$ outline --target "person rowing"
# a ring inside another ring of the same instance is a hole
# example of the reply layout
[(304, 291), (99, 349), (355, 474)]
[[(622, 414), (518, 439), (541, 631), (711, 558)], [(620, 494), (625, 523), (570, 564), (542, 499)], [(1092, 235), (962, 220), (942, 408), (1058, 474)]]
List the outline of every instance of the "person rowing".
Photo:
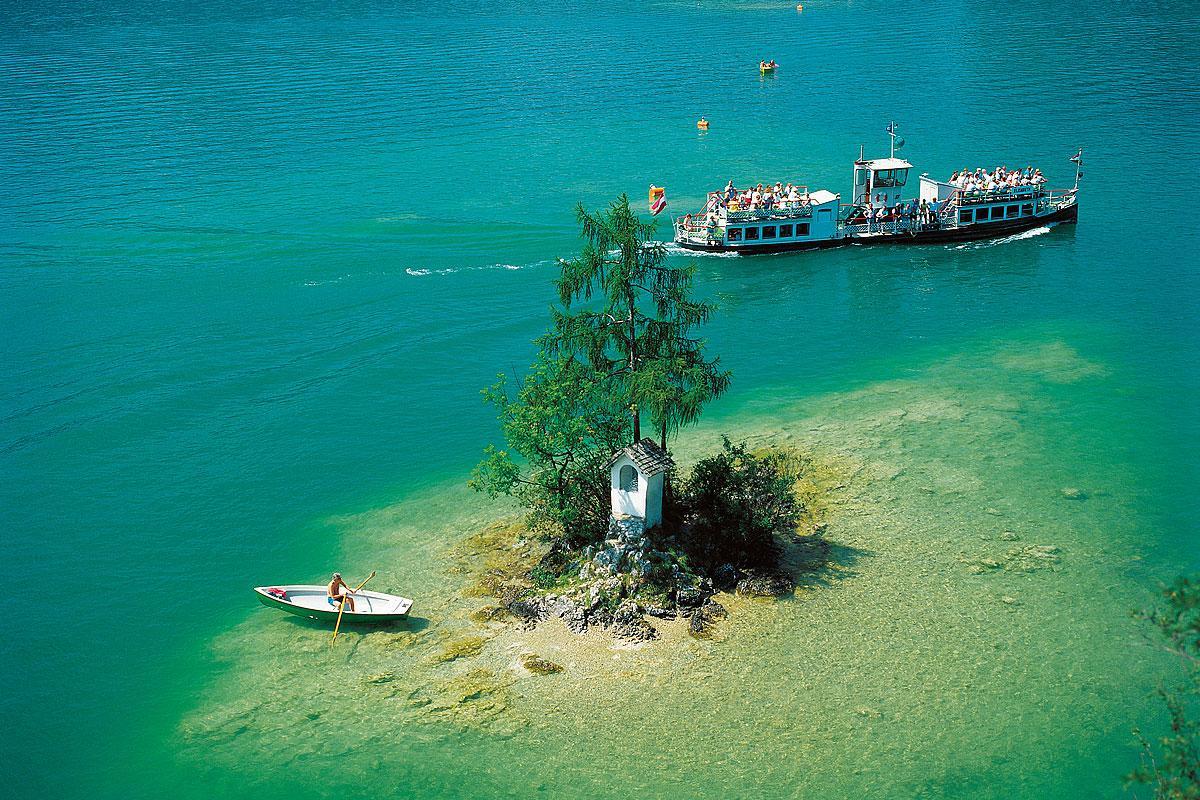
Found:
[(349, 611), (353, 613), (355, 609), (354, 600), (349, 595), (353, 594), (354, 590), (349, 587), (343, 580), (340, 572), (335, 572), (327, 587), (328, 601), (330, 605), (340, 606), (342, 603), (346, 603)]

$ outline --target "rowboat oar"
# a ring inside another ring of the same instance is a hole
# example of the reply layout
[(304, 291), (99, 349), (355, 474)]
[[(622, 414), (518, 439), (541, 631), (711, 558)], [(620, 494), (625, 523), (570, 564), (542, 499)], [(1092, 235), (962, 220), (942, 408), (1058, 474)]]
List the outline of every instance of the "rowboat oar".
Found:
[[(331, 644), (336, 643), (336, 639), (339, 631), (341, 619), (346, 606), (347, 598), (343, 597), (341, 604), (340, 602), (339, 612)], [(350, 594), (356, 593), (372, 578), (377, 574), (373, 570), (356, 588), (350, 591)]]

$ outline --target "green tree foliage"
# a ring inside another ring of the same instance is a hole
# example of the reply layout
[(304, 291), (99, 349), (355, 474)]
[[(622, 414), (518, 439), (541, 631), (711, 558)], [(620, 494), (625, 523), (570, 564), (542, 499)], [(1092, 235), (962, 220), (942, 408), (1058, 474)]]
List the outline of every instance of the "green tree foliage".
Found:
[(574, 545), (603, 538), (610, 506), (608, 458), (629, 441), (630, 425), (623, 408), (589, 366), (570, 357), (542, 354), (531, 368), (514, 395), (510, 396), (507, 377), (501, 374), (496, 384), (483, 391), (484, 399), (496, 407), (507, 448), (486, 447), (484, 460), (475, 468), (469, 485), (492, 496), (511, 495), (529, 510), (529, 527)]
[(1181, 577), (1163, 591), (1166, 606), (1139, 612), (1134, 615), (1155, 627), (1156, 641), (1180, 659), (1187, 676), (1186, 684), (1174, 688), (1160, 687), (1157, 692), (1166, 704), (1170, 720), (1169, 733), (1152, 742), (1135, 728), (1135, 734), (1142, 747), (1142, 765), (1127, 777), (1127, 783), (1149, 786), (1156, 800), (1200, 800), (1200, 575), (1189, 577)]
[(601, 377), (615, 384), (614, 394), (631, 415), (633, 440), (641, 439), (641, 409), (649, 411), (665, 447), (668, 434), (697, 419), (704, 404), (724, 392), (729, 384), (730, 374), (720, 368), (719, 359), (705, 360), (702, 341), (693, 332), (713, 315), (715, 306), (691, 298), (696, 265), (679, 266), (667, 263), (665, 248), (654, 240), (655, 223), (642, 221), (632, 210), (624, 194), (604, 212), (590, 213), (580, 204), (576, 212), (586, 242), (578, 258), (562, 261), (557, 287), (563, 308), (554, 310), (553, 329), (542, 344), (553, 351), (580, 355)]
[(682, 487), (680, 501), (683, 511), (684, 542), (690, 558), (699, 566), (710, 571), (722, 564), (729, 563), (739, 567), (775, 567), (779, 557), (779, 535), (794, 535), (799, 517), (803, 510), (792, 489), (796, 476), (790, 473), (781, 456), (775, 453), (755, 454), (748, 451), (745, 443), (733, 444), (724, 437), (722, 452), (698, 462)]

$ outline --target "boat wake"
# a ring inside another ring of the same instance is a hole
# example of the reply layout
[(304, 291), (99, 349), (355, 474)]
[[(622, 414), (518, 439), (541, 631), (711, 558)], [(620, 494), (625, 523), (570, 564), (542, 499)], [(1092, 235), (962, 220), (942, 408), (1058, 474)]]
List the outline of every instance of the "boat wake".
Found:
[(661, 245), (669, 256), (693, 257), (715, 257), (724, 258), (737, 257), (741, 254), (733, 251), (723, 252), (709, 252), (689, 250), (681, 247), (673, 242), (649, 242), (646, 244), (655, 245)]
[(1052, 222), (1042, 226), (1027, 230), (1001, 238), (987, 241), (965, 243), (952, 248), (958, 250), (987, 248), (1003, 244), (1029, 239), (1047, 233), (1059, 223)]
[[(430, 268), (409, 267), (404, 269), (405, 274), (412, 277), (422, 277), (453, 274), (461, 272), (488, 271), (496, 270), (517, 271), (557, 263), (552, 260), (541, 260), (523, 265), (504, 263), (437, 268)], [(302, 283), (306, 287), (316, 287), (332, 285), (353, 279), (360, 279), (368, 277), (388, 277), (398, 274), (390, 271), (373, 271), (362, 273), (349, 273), (330, 278), (307, 280)]]
[(515, 271), (543, 266), (557, 262), (547, 259), (522, 265), (502, 263), (483, 265), (437, 268), (406, 268), (404, 273), (414, 277), (423, 277), (437, 275), (446, 275), (464, 272), (502, 270)]

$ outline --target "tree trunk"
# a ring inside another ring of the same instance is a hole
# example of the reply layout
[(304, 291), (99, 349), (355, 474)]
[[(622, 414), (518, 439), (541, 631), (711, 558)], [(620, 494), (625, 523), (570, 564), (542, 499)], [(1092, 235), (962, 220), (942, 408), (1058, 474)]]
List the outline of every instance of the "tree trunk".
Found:
[[(629, 364), (631, 379), (635, 379), (637, 372), (637, 343), (636, 301), (631, 289), (627, 294), (627, 301), (629, 309), (628, 321), (629, 325), (628, 335), (629, 351)], [(640, 431), (640, 414), (637, 403), (635, 401), (631, 406), (633, 421), (633, 439), (635, 443), (641, 440)]]

